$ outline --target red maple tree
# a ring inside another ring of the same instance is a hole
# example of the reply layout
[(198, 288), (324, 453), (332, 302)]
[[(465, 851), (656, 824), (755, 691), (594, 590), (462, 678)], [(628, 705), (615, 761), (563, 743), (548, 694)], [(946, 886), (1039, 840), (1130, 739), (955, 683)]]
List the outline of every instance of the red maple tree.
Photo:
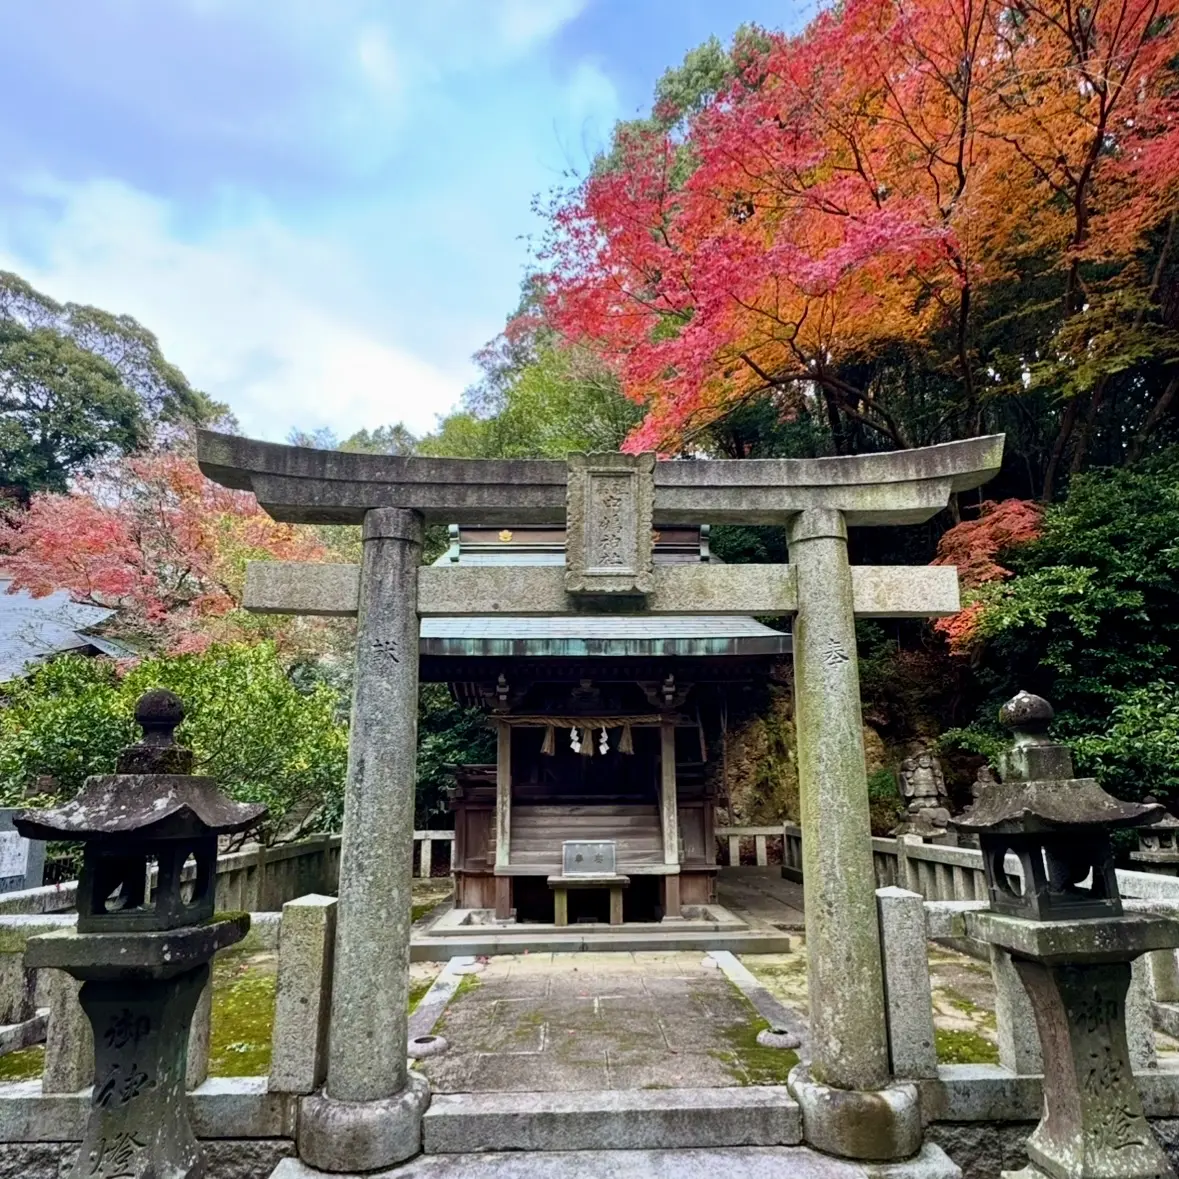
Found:
[(65, 588), (79, 601), (119, 610), (115, 630), (147, 640), (151, 646), (176, 652), (201, 649), (211, 641), (235, 637), (246, 619), (232, 616), (240, 602), (246, 562), (252, 559), (322, 560), (327, 552), (312, 529), (276, 522), (261, 510), (252, 494), (226, 489), (205, 478), (192, 458), (163, 452), (137, 455), (112, 463), (100, 474), (80, 482), (72, 493), (35, 495), (27, 511), (0, 523), (0, 552), (16, 587), (40, 596)]
[(1077, 316), (1095, 297), (1085, 286), (1082, 265), (1098, 261), (1140, 287), (1143, 278), (1131, 265), (1149, 233), (1166, 220), (1179, 192), (1179, 133), (1172, 62), (1179, 53), (1179, 0), (1023, 0), (1011, 6), (987, 0), (850, 0), (823, 13), (798, 37), (769, 33), (735, 80), (689, 122), (686, 137), (655, 124), (630, 129), (609, 160), (555, 208), (548, 251), (549, 319), (567, 337), (593, 344), (618, 372), (625, 392), (649, 411), (626, 448), (676, 450), (742, 399), (771, 392), (784, 411), (810, 398), (832, 422), (853, 421), (896, 448), (921, 443), (879, 390), (848, 378), (847, 364), (898, 343), (914, 345), (936, 330), (953, 341), (951, 362), (963, 392), (955, 413), (957, 433), (978, 433), (985, 400), (971, 340), (979, 288), (1007, 280), (1028, 257), (1067, 276), (1061, 317)]
[(933, 628), (946, 639), (952, 653), (963, 654), (970, 649), (976, 636), (976, 624), (984, 605), (979, 601), (970, 601), (969, 591), (990, 583), (1008, 578), (1013, 573), (998, 562), (999, 554), (1036, 539), (1041, 533), (1043, 511), (1040, 505), (1031, 501), (1010, 499), (1002, 502), (986, 501), (981, 505), (978, 518), (961, 522), (942, 535), (933, 565), (952, 565), (958, 568), (961, 585), (968, 591), (968, 604), (959, 613), (936, 621)]

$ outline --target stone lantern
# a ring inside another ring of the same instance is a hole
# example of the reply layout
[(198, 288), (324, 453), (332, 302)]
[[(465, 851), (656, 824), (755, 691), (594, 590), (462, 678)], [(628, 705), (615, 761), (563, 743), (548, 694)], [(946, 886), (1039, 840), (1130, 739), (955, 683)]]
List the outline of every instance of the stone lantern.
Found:
[(218, 836), (250, 829), (266, 815), (263, 805), (236, 803), (223, 796), (212, 779), (192, 775), (192, 752), (173, 743), (173, 732), (184, 716), (181, 701), (169, 691), (153, 690), (141, 697), (134, 714), (143, 731), (142, 741), (121, 751), (115, 774), (89, 776), (76, 798), (57, 809), (25, 812), (14, 819), (20, 834), (33, 839), (82, 841), (83, 861), (79, 879), (77, 928), (30, 938), (24, 962), (31, 968), (61, 968), (83, 982), (78, 999), (94, 1030), (95, 1080), (90, 1115), (72, 1179), (183, 1179), (204, 1174), (200, 1151), (188, 1121), (184, 1090), (189, 1029), (195, 1006), (209, 978), (212, 955), (242, 939), (250, 926), (247, 913), (214, 917), (214, 883)]
[[(1132, 1072), (1126, 1037), (1125, 1008), (1133, 960), (1146, 952), (1179, 946), (1179, 921), (1122, 911), (1108, 831), (1148, 823), (1162, 811), (1157, 804), (1125, 804), (1107, 795), (1093, 779), (1074, 779), (1071, 751), (1046, 736), (1054, 713), (1046, 700), (1022, 692), (1001, 709), (1000, 718), (1014, 733), (1014, 743), (1000, 762), (1003, 781), (984, 793), (969, 813), (953, 821), (956, 826), (979, 837), (990, 894), (991, 910), (967, 914), (967, 934), (1008, 951), (1034, 1009), (1044, 1062), (1043, 1117), (1028, 1141), (1029, 1167), (1017, 1174), (1022, 1179), (1147, 1179), (1175, 1175), (1145, 1119)], [(1008, 872), (1010, 855), (1019, 863), (1019, 873)]]
[[(1165, 811), (1158, 820), (1148, 826), (1139, 828), (1139, 849), (1130, 853), (1130, 859), (1148, 870), (1172, 876), (1179, 876), (1179, 819)], [(1155, 802), (1154, 798), (1148, 795), (1144, 801)]]

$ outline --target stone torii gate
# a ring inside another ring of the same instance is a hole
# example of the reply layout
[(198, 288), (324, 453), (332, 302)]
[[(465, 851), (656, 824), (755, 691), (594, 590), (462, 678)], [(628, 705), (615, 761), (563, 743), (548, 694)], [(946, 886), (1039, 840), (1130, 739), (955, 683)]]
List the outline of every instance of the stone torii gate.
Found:
[[(573, 455), (568, 462), (407, 458), (321, 451), (201, 432), (197, 452), (205, 475), (229, 487), (252, 490), (265, 510), (281, 522), (362, 524), (362, 565), (252, 564), (247, 578), (246, 607), (267, 612), (358, 616), (357, 653), (341, 865), (327, 1082), (324, 1091), (302, 1101), (297, 1144), (304, 1163), (328, 1171), (368, 1171), (392, 1165), (418, 1152), (428, 1089), (405, 1065), (419, 619), (433, 616), (538, 615), (607, 610), (661, 614), (793, 615), (796, 716), (804, 858), (812, 1060), (792, 1073), (791, 1090), (802, 1109), (806, 1141), (822, 1150), (852, 1158), (905, 1158), (922, 1144), (916, 1088), (890, 1079), (854, 627), (856, 617), (934, 617), (959, 610), (957, 571), (945, 567), (849, 566), (846, 528), (923, 522), (947, 505), (952, 493), (979, 487), (999, 470), (1004, 438), (992, 436), (909, 451), (811, 460), (655, 461), (653, 455)], [(567, 524), (566, 567), (421, 567), (422, 523)], [(781, 525), (787, 529), (789, 565), (651, 565), (652, 528), (683, 522)]]

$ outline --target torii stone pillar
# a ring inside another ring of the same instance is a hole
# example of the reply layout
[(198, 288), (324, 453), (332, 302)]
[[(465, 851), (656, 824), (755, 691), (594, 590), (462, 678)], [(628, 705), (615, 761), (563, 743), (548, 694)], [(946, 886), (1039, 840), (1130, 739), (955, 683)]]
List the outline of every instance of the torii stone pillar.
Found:
[(793, 626), (793, 655), (808, 958), (808, 1000), (811, 1014), (812, 1072), (816, 1080), (842, 1089), (873, 1090), (887, 1083), (889, 1072), (887, 1036), (871, 842), (868, 795), (863, 740), (852, 585), (847, 553), (847, 532), (842, 512), (818, 508), (799, 513), (788, 529), (789, 559), (797, 571), (799, 608)]
[[(350, 762), (327, 1092), (304, 1100), (300, 1116), (299, 1154), (321, 1170), (376, 1169), (391, 1149), (380, 1145), (356, 1163), (357, 1142), (394, 1143), (398, 1159), (419, 1142), (424, 1090), (405, 1083), (404, 1050), (412, 806), (414, 651), (418, 616), (547, 615), (602, 609), (602, 597), (617, 596), (620, 609), (658, 614), (795, 615), (795, 659), (813, 1058), (794, 1070), (789, 1085), (802, 1110), (806, 1142), (829, 1153), (867, 1160), (905, 1159), (922, 1145), (917, 1088), (889, 1078), (854, 627), (855, 617), (931, 617), (958, 611), (957, 571), (939, 567), (848, 567), (847, 527), (924, 522), (946, 505), (952, 493), (979, 487), (1000, 468), (1003, 439), (997, 435), (903, 452), (823, 459), (666, 462), (621, 455), (571, 462), (425, 459), (336, 453), (277, 445), (201, 432), (197, 450), (204, 473), (229, 487), (251, 489), (276, 520), (366, 525), (364, 566), (253, 563), (247, 573), (246, 606), (261, 612), (360, 616), (357, 689)], [(417, 521), (482, 525), (567, 523), (572, 567), (425, 567), (417, 570)], [(649, 565), (649, 529), (687, 521), (781, 525), (788, 529), (791, 564), (752, 566)], [(380, 645), (394, 642), (399, 660), (390, 666)], [(372, 719), (372, 710), (403, 714)]]
[(422, 1115), (429, 1101), (429, 1087), (420, 1074), (409, 1074), (406, 1059), (415, 772), (417, 740), (419, 621), (417, 611), (417, 577), (422, 545), (422, 520), (414, 511), (376, 507), (365, 514), (348, 770), (340, 869), (326, 1089), (302, 1101), (296, 1141), (302, 1160), (323, 1171), (377, 1171), (420, 1152)]

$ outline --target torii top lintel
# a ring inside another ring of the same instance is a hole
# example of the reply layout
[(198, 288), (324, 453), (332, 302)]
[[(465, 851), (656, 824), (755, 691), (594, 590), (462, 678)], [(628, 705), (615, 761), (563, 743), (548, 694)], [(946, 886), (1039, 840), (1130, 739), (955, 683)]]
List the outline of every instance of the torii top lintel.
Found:
[[(490, 460), (384, 456), (296, 447), (201, 430), (198, 435), (198, 461), (206, 476), (228, 487), (253, 491), (263, 508), (276, 519), (288, 522), (356, 524), (371, 507), (399, 507), (419, 511), (428, 522), (486, 525), (563, 523), (566, 516), (567, 462), (546, 460)], [(658, 526), (677, 522), (775, 524), (811, 507), (838, 509), (852, 526), (921, 523), (945, 507), (951, 493), (979, 487), (997, 473), (1002, 459), (1004, 435), (989, 436), (895, 452), (815, 459), (685, 460), (657, 462), (654, 471), (654, 523)]]

